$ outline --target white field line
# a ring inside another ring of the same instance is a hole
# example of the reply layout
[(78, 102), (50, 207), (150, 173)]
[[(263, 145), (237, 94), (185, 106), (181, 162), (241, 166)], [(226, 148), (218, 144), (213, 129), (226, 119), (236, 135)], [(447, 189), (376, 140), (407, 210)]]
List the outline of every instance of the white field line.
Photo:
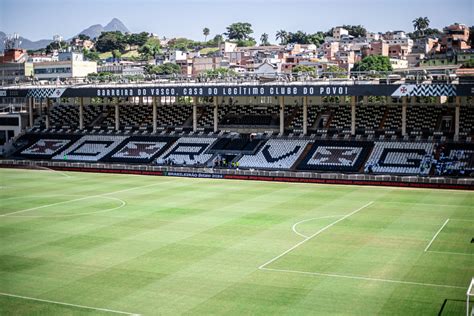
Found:
[(54, 304), (79, 308), (106, 312), (118, 314), (128, 315), (139, 316), (140, 314), (126, 312), (108, 309), (103, 308), (99, 308), (81, 305), (79, 305), (67, 303), (36, 298), (11, 294), (7, 293), (1, 293), (0, 291), (0, 295), (10, 297), (19, 298), (36, 301)]
[(435, 253), (442, 254), (457, 255), (470, 256), (474, 256), (474, 254), (463, 253), (455, 252), (439, 251), (435, 251), (429, 250), (426, 252)]
[(108, 197), (102, 196), (101, 198), (118, 201), (122, 203), (119, 206), (102, 210), (94, 211), (90, 212), (86, 212), (74, 214), (50, 215), (2, 215), (0, 216), (17, 217), (23, 218), (30, 217), (36, 218), (53, 217), (69, 217), (87, 215), (103, 213), (108, 212), (119, 209), (127, 205), (127, 203), (121, 199), (113, 197)]
[[(472, 207), (469, 205), (465, 205), (447, 204), (431, 203), (427, 203), (409, 202), (405, 202), (399, 201), (401, 202), (391, 201), (384, 201), (384, 203), (389, 204), (410, 204), (414, 206), (419, 205), (430, 205), (446, 207)], [(458, 190), (456, 191), (461, 191), (459, 190)]]
[(307, 236), (297, 231), (296, 228), (299, 224), (309, 221), (320, 219), (331, 218), (337, 217), (341, 217), (345, 215), (330, 215), (332, 216), (327, 216), (312, 218), (303, 220), (296, 223), (292, 226), (292, 229), (296, 234), (301, 236), (305, 238), (309, 238), (309, 236)]
[(88, 196), (80, 198), (49, 204), (31, 208), (17, 211), (5, 214), (1, 214), (0, 217), (3, 217), (16, 214), (30, 211), (44, 208), (52, 206), (74, 202), (83, 200), (96, 197), (102, 197), (107, 195), (121, 193), (126, 192), (132, 190), (144, 188), (160, 184), (163, 184), (160, 182), (156, 183), (155, 183), (143, 186), (133, 187), (132, 188), (115, 191), (102, 194)]
[(462, 219), (450, 218), (451, 221), (463, 221), (474, 222), (474, 219), (470, 220), (472, 219)]
[(341, 221), (349, 217), (374, 203), (374, 201), (371, 201), (363, 206), (348, 214), (337, 220), (322, 228), (315, 233), (290, 248), (279, 255), (266, 262), (265, 263), (258, 267), (258, 269), (262, 269), (263, 268), (267, 265), (275, 261), (290, 252), (303, 244), (309, 240), (317, 236), (329, 228)]
[(465, 287), (456, 286), (450, 285), (437, 284), (406, 281), (395, 280), (387, 279), (376, 278), (357, 276), (337, 274), (330, 273), (308, 272), (301, 271), (280, 269), (266, 268), (259, 268), (262, 270), (281, 272), (303, 274), (308, 275), (312, 275), (330, 277), (342, 278), (359, 280), (372, 281), (392, 283), (399, 284), (413, 285), (433, 287), (451, 288), (458, 289), (465, 289)]
[(448, 218), (441, 227), (436, 233), (431, 240), (424, 250), (424, 252), (428, 252), (427, 251), (438, 235), (447, 224), (449, 222), (449, 218)]

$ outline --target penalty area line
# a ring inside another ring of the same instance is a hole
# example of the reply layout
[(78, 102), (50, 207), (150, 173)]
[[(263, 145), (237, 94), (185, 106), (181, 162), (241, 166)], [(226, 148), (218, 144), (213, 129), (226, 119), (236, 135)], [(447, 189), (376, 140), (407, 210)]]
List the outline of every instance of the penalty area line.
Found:
[(17, 295), (13, 294), (5, 293), (0, 292), (0, 296), (4, 296), (18, 298), (29, 300), (42, 302), (54, 304), (79, 308), (106, 312), (125, 315), (140, 316), (140, 314), (121, 311), (103, 308), (92, 307), (88, 306), (74, 304), (55, 301), (36, 298), (24, 296)]
[(317, 236), (334, 225), (347, 218), (367, 207), (374, 203), (374, 201), (372, 201), (368, 203), (357, 209), (337, 220), (327, 225), (305, 239), (290, 248), (279, 255), (275, 257), (263, 264), (258, 267), (258, 269), (261, 269), (285, 255), (303, 244), (309, 240)]
[(278, 272), (293, 273), (300, 274), (317, 276), (330, 277), (350, 279), (381, 282), (400, 284), (433, 287), (451, 288), (458, 289), (465, 289), (465, 287), (450, 285), (437, 284), (406, 281), (387, 279), (358, 276), (329, 273), (311, 272), (292, 270), (281, 269), (267, 268), (264, 267), (259, 270), (264, 270)]
[(436, 238), (442, 230), (447, 224), (449, 222), (449, 218), (448, 218), (441, 227), (435, 234), (429, 243), (424, 250), (424, 252), (427, 252), (430, 247)]

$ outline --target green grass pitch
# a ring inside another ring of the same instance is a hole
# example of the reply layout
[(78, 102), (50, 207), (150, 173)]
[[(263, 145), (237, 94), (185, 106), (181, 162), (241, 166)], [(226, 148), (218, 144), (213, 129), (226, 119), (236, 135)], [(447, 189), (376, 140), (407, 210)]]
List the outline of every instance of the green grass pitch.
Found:
[(0, 169), (0, 315), (181, 315), (429, 315), (465, 315), (466, 292), (474, 271), (474, 192), (460, 191), (304, 184), (81, 173), (64, 173), (49, 171)]

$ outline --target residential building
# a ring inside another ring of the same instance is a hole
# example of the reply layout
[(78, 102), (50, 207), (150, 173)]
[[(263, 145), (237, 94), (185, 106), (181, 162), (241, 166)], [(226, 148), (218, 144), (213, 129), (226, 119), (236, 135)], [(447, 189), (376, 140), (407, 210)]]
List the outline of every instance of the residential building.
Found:
[(90, 73), (97, 73), (97, 63), (93, 61), (83, 61), (83, 53), (71, 52), (63, 52), (59, 54), (59, 61), (43, 62), (34, 63), (34, 76), (40, 80), (50, 80), (74, 78), (84, 78)]
[(204, 72), (208, 70), (213, 70), (219, 68), (220, 68), (222, 59), (222, 57), (194, 57), (192, 61), (192, 75), (196, 75), (200, 73)]
[(444, 34), (441, 41), (441, 52), (456, 51), (465, 50), (471, 48), (469, 44), (469, 34), (470, 36), (469, 27), (463, 24), (454, 24), (444, 28)]
[(28, 57), (26, 50), (18, 49), (9, 49), (4, 51), (4, 55), (0, 56), (0, 81), (1, 85), (12, 84), (18, 82), (25, 81), (27, 77), (32, 77), (33, 73), (33, 64), (27, 61)]
[(348, 30), (347, 30), (342, 27), (337, 27), (333, 28), (333, 38), (338, 41), (340, 40), (342, 36), (346, 35), (350, 35), (349, 34)]
[(389, 45), (386, 41), (382, 40), (377, 40), (379, 41), (374, 41), (369, 44), (363, 48), (362, 53), (363, 56), (377, 55), (388, 56), (389, 54)]
[(390, 58), (390, 62), (392, 66), (393, 69), (399, 69), (408, 68), (408, 62), (407, 60), (392, 58)]

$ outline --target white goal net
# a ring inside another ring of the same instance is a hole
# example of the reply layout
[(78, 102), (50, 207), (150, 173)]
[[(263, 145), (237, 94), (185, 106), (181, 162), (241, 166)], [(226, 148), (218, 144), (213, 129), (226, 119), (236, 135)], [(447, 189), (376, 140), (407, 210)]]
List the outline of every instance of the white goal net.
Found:
[(469, 316), (474, 316), (474, 278), (472, 278), (470, 285), (466, 294), (467, 294), (466, 315)]

